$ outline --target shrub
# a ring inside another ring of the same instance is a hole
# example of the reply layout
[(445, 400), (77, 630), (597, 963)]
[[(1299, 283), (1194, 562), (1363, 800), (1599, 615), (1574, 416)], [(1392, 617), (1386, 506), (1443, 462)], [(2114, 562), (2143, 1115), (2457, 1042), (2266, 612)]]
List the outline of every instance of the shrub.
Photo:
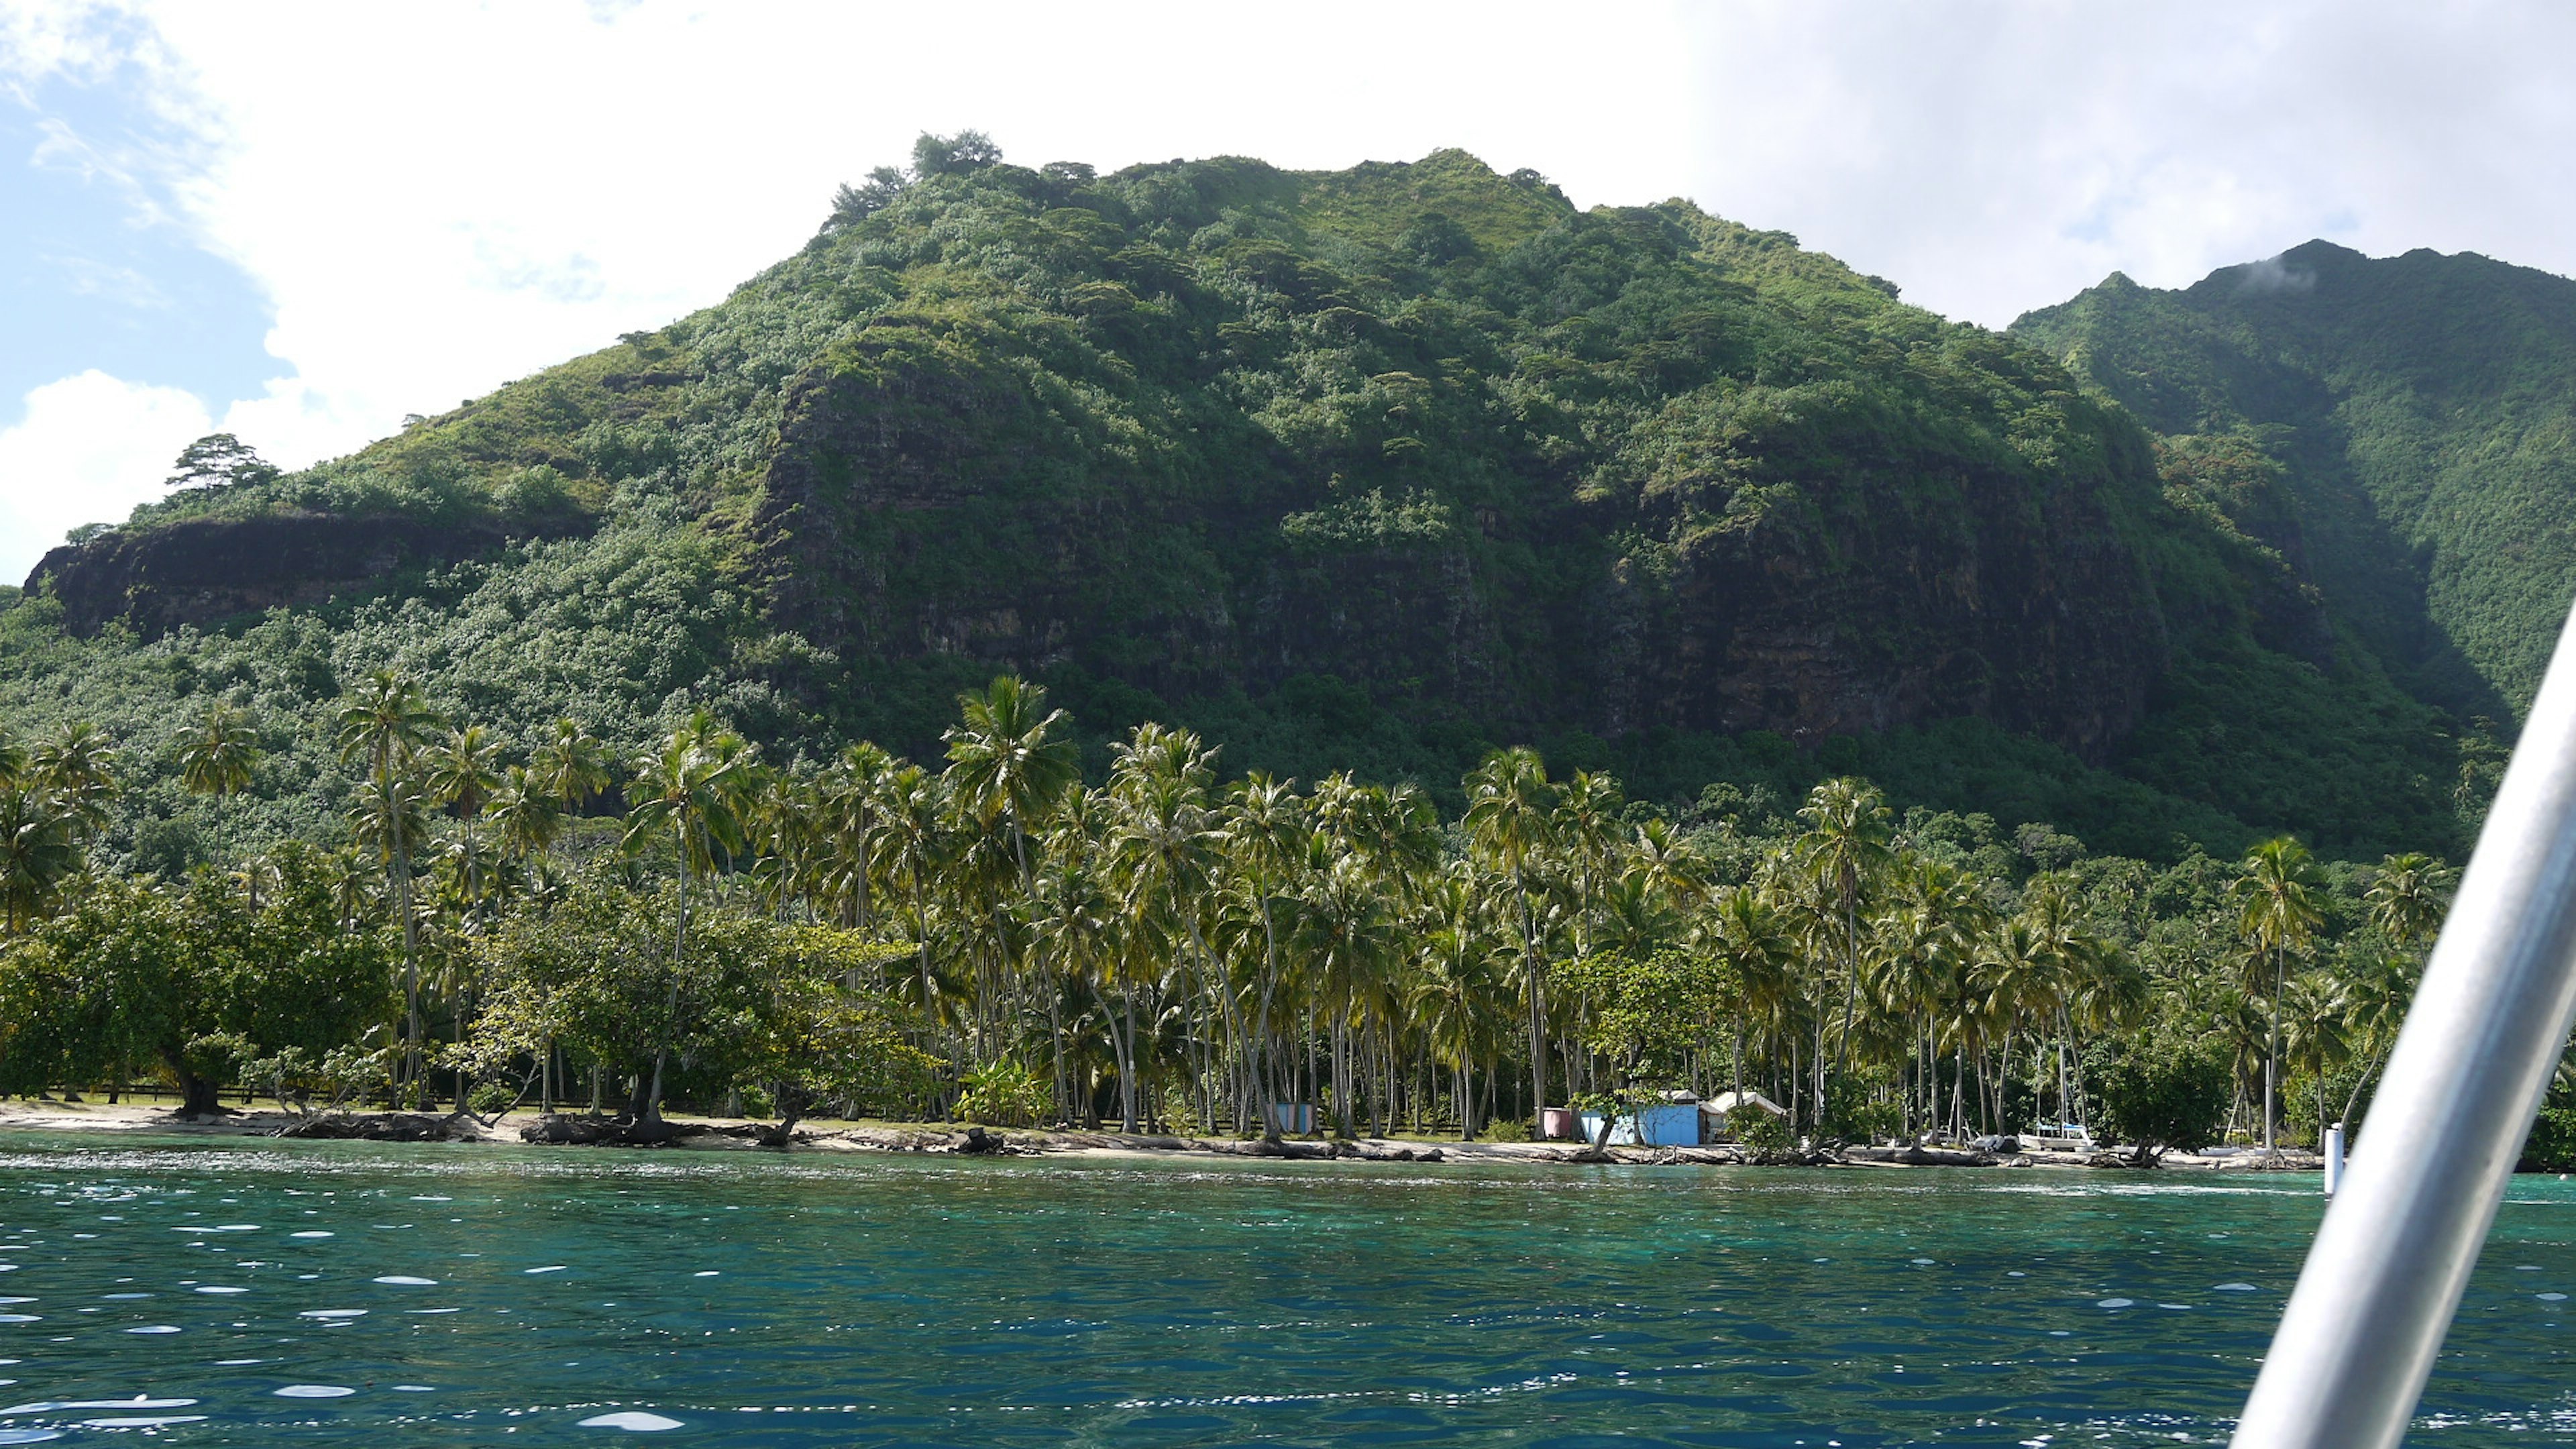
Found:
[(1005, 1127), (1033, 1125), (1049, 1108), (1051, 1087), (1031, 1069), (1014, 1061), (1000, 1060), (969, 1072), (954, 1114), (961, 1120)]
[(1790, 1128), (1784, 1118), (1759, 1105), (1747, 1103), (1732, 1108), (1726, 1115), (1726, 1125), (1730, 1136), (1748, 1149), (1758, 1152), (1786, 1150), (1794, 1143)]
[(2561, 1173), (2576, 1172), (2576, 1109), (2549, 1107), (2541, 1111), (2526, 1141), (2516, 1168), (2518, 1172)]
[(2151, 1167), (2168, 1148), (2192, 1150), (2218, 1137), (2232, 1093), (2228, 1069), (2219, 1052), (2204, 1043), (2169, 1035), (2118, 1046), (2105, 1042), (2088, 1054), (2087, 1077), (2095, 1083), (2101, 1100), (2100, 1124), (2117, 1140), (2133, 1144), (2132, 1163)]

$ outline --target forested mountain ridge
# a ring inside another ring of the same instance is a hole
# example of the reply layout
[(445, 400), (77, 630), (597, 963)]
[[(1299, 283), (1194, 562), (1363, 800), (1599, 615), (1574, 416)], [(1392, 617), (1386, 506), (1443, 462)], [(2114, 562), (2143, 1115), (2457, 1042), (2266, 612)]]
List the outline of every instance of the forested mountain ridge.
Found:
[[(215, 691), (254, 705), (276, 736), (262, 828), (315, 834), (350, 781), (314, 724), (345, 681), (398, 661), (443, 699), (523, 741), (569, 710), (629, 747), (705, 703), (790, 760), (859, 736), (929, 754), (959, 690), (1006, 668), (1044, 679), (1095, 740), (1146, 717), (1195, 725), (1245, 767), (1451, 780), (1490, 745), (1536, 740), (1567, 765), (1614, 764), (1643, 797), (1685, 802), (1714, 780), (1791, 792), (1819, 774), (1866, 769), (1910, 801), (2054, 822), (2141, 855), (2295, 829), (2334, 851), (2458, 848), (2460, 749), (2445, 715), (2397, 685), (2425, 672), (2259, 526), (2177, 481), (2175, 454), (2039, 350), (1902, 305), (1891, 285), (1684, 203), (1579, 211), (1535, 174), (1499, 175), (1462, 153), (1313, 174), (1232, 158), (1131, 168), (1015, 167), (972, 145), (924, 150), (914, 171), (846, 190), (815, 240), (716, 307), (521, 381), (318, 469), (189, 489), (47, 559), (0, 625), (0, 708), (27, 725), (78, 712), (154, 754), (188, 696)], [(201, 852), (205, 809), (164, 780), (129, 799), (114, 842), (156, 862)]]
[(2263, 262), (2222, 269), (2185, 290), (2148, 290), (2118, 275), (2067, 303), (2024, 316), (2012, 328), (2154, 429), (2176, 477), (2290, 560), (2319, 590), (2326, 607), (2417, 693), (2467, 715), (2526, 709), (2566, 614), (2576, 553), (2576, 281), (2478, 256), (2419, 250), (2379, 260), (2318, 240)]

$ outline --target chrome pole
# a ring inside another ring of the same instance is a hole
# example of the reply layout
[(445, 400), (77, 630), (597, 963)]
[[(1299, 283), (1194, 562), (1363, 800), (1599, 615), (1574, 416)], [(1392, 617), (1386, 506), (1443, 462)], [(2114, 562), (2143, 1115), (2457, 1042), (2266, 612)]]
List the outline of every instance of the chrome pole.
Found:
[(2576, 616), (2563, 632), (2344, 1176), (2314, 1241), (2232, 1442), (2239, 1449), (2392, 1449), (2400, 1443), (2576, 1015), (2576, 641)]

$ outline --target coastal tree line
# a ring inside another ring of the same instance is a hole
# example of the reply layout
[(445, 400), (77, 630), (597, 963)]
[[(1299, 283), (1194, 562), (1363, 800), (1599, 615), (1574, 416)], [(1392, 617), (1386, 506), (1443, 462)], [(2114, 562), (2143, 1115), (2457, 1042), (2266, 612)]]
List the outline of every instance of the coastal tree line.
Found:
[(335, 838), (239, 848), (176, 879), (117, 868), (96, 846), (124, 770), (168, 770), (220, 809), (259, 781), (263, 721), (216, 699), (146, 759), (82, 724), (0, 751), (0, 1091), (114, 1093), (157, 1080), (204, 1113), (231, 1087), (294, 1104), (584, 1108), (656, 1123), (669, 1106), (794, 1120), (810, 1113), (1258, 1133), (1313, 1127), (1339, 1133), (1529, 1133), (1547, 1106), (1637, 1104), (1667, 1092), (1759, 1094), (1807, 1137), (1961, 1136), (2078, 1121), (2160, 1144), (2297, 1136), (2362, 1112), (2446, 903), (2453, 872), (2424, 854), (2321, 863), (2291, 838), (2162, 865), (2096, 854), (2047, 826), (1894, 808), (1865, 779), (1828, 779), (1797, 801), (1719, 786), (1679, 812), (1628, 799), (1606, 773), (1554, 774), (1532, 749), (1499, 750), (1460, 782), (1463, 807), (1444, 815), (1418, 785), (1225, 775), (1217, 750), (1187, 731), (1140, 724), (1086, 780), (1067, 717), (1016, 676), (965, 696), (935, 764), (856, 744), (827, 759), (775, 759), (703, 711), (622, 760), (570, 718), (535, 740), (505, 742), (390, 670), (362, 680), (330, 714), (335, 745), (358, 779)]

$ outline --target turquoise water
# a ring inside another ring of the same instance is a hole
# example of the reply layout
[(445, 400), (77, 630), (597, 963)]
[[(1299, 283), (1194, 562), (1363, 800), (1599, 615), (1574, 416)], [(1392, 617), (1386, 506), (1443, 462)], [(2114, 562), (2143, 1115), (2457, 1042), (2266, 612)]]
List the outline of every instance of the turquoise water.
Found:
[[(2321, 1207), (2310, 1179), (1907, 1173), (736, 1155), (16, 1137), (0, 1146), (0, 1443), (148, 1438), (169, 1443), (972, 1445), (1997, 1445), (2222, 1441)], [(2512, 1195), (2428, 1399), (2420, 1443), (2575, 1442), (2576, 1190), (2525, 1178)]]

